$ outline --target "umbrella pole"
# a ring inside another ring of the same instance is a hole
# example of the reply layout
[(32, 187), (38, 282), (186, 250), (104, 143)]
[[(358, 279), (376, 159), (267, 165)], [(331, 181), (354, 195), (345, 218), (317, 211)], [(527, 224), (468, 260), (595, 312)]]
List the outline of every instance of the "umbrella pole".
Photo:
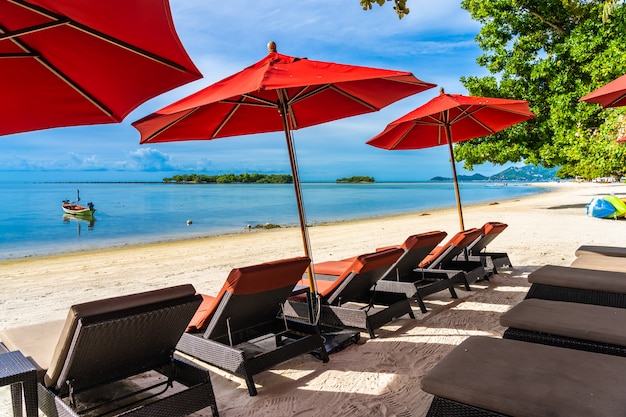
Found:
[(455, 164), (450, 126), (447, 122), (446, 125), (446, 135), (451, 161), (453, 175), (453, 179), (456, 199), (461, 231), (465, 230), (462, 209), (459, 187)]
[(312, 260), (310, 244), (307, 227), (306, 217), (303, 202), (295, 151), (290, 129), (289, 130), (287, 119), (287, 108), (281, 100), (281, 112), (283, 124), (290, 162), (293, 179), (294, 190), (295, 192), (300, 225), (301, 232), (305, 255), (311, 259), (311, 263), (307, 269), (311, 294), (317, 294), (316, 284), (312, 266)]

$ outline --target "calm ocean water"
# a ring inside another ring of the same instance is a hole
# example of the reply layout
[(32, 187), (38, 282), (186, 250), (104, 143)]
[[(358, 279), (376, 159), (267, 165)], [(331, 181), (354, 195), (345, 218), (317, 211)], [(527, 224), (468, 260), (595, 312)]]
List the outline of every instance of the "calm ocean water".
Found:
[[(213, 235), (241, 231), (249, 224), (253, 226), (269, 223), (284, 225), (298, 225), (298, 220), (293, 185), (244, 185), (226, 184), (214, 185), (140, 183), (0, 183), (0, 196), (4, 203), (0, 207), (0, 259), (5, 259), (44, 255), (54, 253)], [(303, 197), (309, 224), (364, 218), (419, 211), (455, 205), (453, 186), (449, 183), (392, 183), (358, 184), (307, 183), (303, 186)], [(499, 186), (486, 183), (462, 183), (461, 197), (464, 204), (514, 198), (543, 192), (544, 188), (522, 185)], [(76, 200), (76, 189), (80, 190), (81, 203), (93, 202), (97, 210), (93, 223), (63, 214), (61, 203), (63, 199)]]

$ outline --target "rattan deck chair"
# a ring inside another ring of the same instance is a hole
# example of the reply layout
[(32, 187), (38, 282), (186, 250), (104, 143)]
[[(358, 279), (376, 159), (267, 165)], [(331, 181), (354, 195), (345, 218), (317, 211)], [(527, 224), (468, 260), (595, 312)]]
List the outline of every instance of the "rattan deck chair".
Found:
[(611, 417), (623, 415), (626, 409), (626, 399), (622, 382), (626, 369), (626, 358), (615, 356), (512, 340), (493, 338), (482, 336), (471, 336), (455, 348), (420, 380), (422, 390), (434, 395), (427, 417), (485, 416), (572, 417)]
[(500, 316), (500, 324), (507, 328), (503, 334), (504, 338), (530, 342), (620, 356), (626, 356), (626, 334), (623, 327), (626, 322), (626, 309), (620, 308), (568, 302), (538, 299), (525, 299)]
[(529, 274), (528, 279), (531, 286), (525, 298), (528, 299), (533, 298), (580, 303), (622, 308), (626, 308), (626, 273), (622, 272), (596, 270), (569, 266), (562, 266), (546, 265)]
[(250, 395), (258, 395), (253, 376), (287, 360), (309, 352), (316, 351), (324, 362), (329, 361), (318, 326), (284, 317), (283, 306), (310, 263), (309, 257), (298, 257), (233, 269), (216, 297), (204, 296), (204, 301), (177, 345), (177, 351), (244, 378)]
[(494, 274), (498, 273), (497, 268), (513, 267), (507, 253), (503, 252), (488, 252), (486, 248), (489, 244), (505, 230), (509, 225), (499, 222), (486, 222), (481, 228), (481, 233), (479, 237), (468, 245), (467, 250), (468, 260), (479, 260), (487, 271)]
[[(6, 330), (0, 333), (3, 350), (18, 350), (38, 368), (38, 406), (47, 417), (76, 417), (80, 415), (111, 415), (163, 417), (184, 416), (210, 406), (214, 417), (219, 415), (208, 371), (186, 361), (174, 358), (174, 348), (201, 302), (192, 284), (90, 302), (71, 306), (66, 320), (38, 324)], [(140, 379), (131, 377), (140, 375), (146, 380), (146, 371), (153, 375), (158, 383), (115, 399), (107, 398), (108, 394), (128, 391)], [(14, 411), (21, 416), (20, 406), (14, 404)], [(115, 384), (116, 389), (104, 389), (107, 384)]]
[[(398, 248), (392, 248), (383, 251), (365, 254), (344, 261), (333, 261), (315, 264), (314, 268), (318, 291), (321, 301), (320, 324), (326, 326), (367, 330), (371, 338), (376, 338), (375, 330), (388, 323), (405, 315), (415, 318), (409, 300), (405, 294), (377, 290), (377, 284), (390, 267), (397, 261), (404, 251)], [(305, 312), (301, 297), (290, 299), (289, 305), (297, 315), (302, 316)], [(306, 279), (299, 283), (305, 285)]]
[[(376, 289), (380, 291), (405, 293), (407, 297), (415, 299), (423, 313), (428, 312), (423, 299), (427, 296), (446, 289), (450, 292), (452, 298), (457, 298), (452, 281), (444, 271), (440, 273), (440, 279), (424, 279), (421, 274), (414, 271), (418, 265), (446, 236), (446, 232), (434, 231), (425, 233), (409, 236), (402, 245), (398, 246), (403, 252), (399, 259), (392, 265), (377, 283)], [(376, 249), (378, 251), (388, 249), (389, 247)]]
[(480, 260), (470, 260), (460, 259), (459, 256), (464, 254), (469, 244), (475, 241), (481, 235), (481, 229), (474, 228), (458, 232), (443, 245), (437, 246), (418, 266), (414, 272), (426, 280), (431, 279), (441, 279), (445, 277), (449, 279), (454, 283), (462, 283), (467, 291), (471, 291), (470, 285), (479, 279), (486, 278), (487, 274)]

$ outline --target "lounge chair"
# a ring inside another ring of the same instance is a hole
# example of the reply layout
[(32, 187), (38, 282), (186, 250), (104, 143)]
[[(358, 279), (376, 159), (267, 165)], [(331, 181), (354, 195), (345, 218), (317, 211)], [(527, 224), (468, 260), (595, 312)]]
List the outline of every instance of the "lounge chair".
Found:
[[(317, 287), (321, 302), (320, 325), (344, 328), (353, 328), (367, 330), (371, 338), (376, 338), (375, 330), (392, 321), (405, 315), (414, 318), (413, 312), (409, 300), (404, 293), (396, 293), (377, 290), (377, 284), (390, 267), (397, 261), (404, 251), (398, 248), (392, 248), (383, 251), (365, 254), (356, 257), (351, 260), (333, 261), (315, 264), (313, 268), (315, 272)], [(302, 316), (305, 312), (301, 297), (290, 299), (290, 306), (297, 315)], [(306, 279), (299, 283), (305, 285)]]
[[(208, 371), (181, 359), (174, 358), (174, 348), (202, 300), (192, 285), (183, 285), (170, 288), (89, 302), (72, 306), (66, 319), (5, 330), (0, 333), (3, 350), (20, 352), (31, 361), (38, 371), (38, 406), (46, 416), (78, 416), (93, 410), (109, 415), (170, 417), (187, 415), (210, 406), (214, 416), (219, 415)], [(119, 382), (151, 370), (157, 372), (159, 382), (148, 391), (141, 391), (130, 396), (118, 398), (112, 403), (104, 401), (103, 385)], [(174, 384), (181, 389), (166, 397), (161, 394)], [(102, 396), (100, 404), (93, 405), (94, 400)], [(146, 396), (158, 389), (155, 397)], [(14, 404), (14, 410), (22, 411)]]
[(470, 284), (479, 279), (487, 277), (487, 273), (479, 260), (460, 260), (458, 255), (462, 255), (467, 249), (468, 245), (478, 239), (481, 234), (481, 229), (474, 228), (463, 231), (457, 233), (443, 245), (438, 246), (425, 257), (415, 270), (415, 273), (421, 275), (422, 279), (449, 279), (454, 283), (462, 283), (467, 291), (471, 291)]
[(623, 330), (626, 322), (626, 309), (577, 303), (538, 299), (525, 299), (500, 316), (500, 324), (508, 329), (503, 334), (504, 338), (588, 351), (622, 356), (626, 356), (626, 335)]
[(177, 351), (244, 378), (250, 395), (257, 395), (253, 376), (297, 356), (317, 350), (323, 361), (327, 363), (328, 359), (318, 326), (290, 319), (283, 315), (283, 306), (310, 263), (309, 257), (299, 257), (233, 269), (216, 297), (203, 295), (203, 302), (176, 347)]
[(609, 271), (626, 272), (626, 257), (616, 256), (598, 253), (584, 252), (580, 251), (578, 255), (571, 264), (571, 266), (582, 268), (600, 270)]
[(528, 280), (531, 285), (525, 299), (536, 298), (599, 305), (622, 308), (626, 308), (626, 273), (620, 272), (596, 270), (564, 266), (546, 265), (529, 274)]
[(427, 416), (517, 416), (540, 417), (546, 416), (563, 417), (612, 417), (625, 414), (626, 400), (622, 383), (626, 368), (626, 358), (519, 341), (479, 336), (471, 336), (455, 348), (420, 380), (422, 391), (435, 395)]
[(486, 247), (509, 226), (507, 224), (499, 222), (486, 222), (481, 228), (481, 234), (476, 240), (468, 245), (467, 252), (469, 256), (468, 260), (480, 260), (487, 271), (494, 274), (497, 274), (497, 268), (506, 267), (511, 267), (512, 265), (507, 253), (503, 252), (487, 252)]
[[(403, 249), (403, 253), (400, 257), (387, 271), (377, 283), (376, 289), (381, 291), (405, 293), (407, 297), (415, 299), (423, 313), (428, 312), (422, 298), (446, 289), (450, 291), (452, 298), (457, 298), (452, 282), (444, 272), (440, 274), (441, 279), (422, 279), (422, 274), (414, 272), (418, 265), (446, 236), (446, 232), (435, 231), (409, 236), (402, 245), (396, 247)], [(376, 249), (379, 251), (391, 248), (390, 247)]]

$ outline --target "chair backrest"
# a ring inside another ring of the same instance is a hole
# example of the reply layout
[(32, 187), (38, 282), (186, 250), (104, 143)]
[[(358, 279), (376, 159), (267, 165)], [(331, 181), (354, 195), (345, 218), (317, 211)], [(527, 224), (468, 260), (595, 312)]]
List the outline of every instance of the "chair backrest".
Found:
[(221, 341), (225, 338), (236, 336), (232, 343), (236, 344), (246, 339), (245, 334), (248, 329), (253, 329), (266, 323), (273, 323), (280, 312), (283, 305), (291, 294), (296, 284), (302, 277), (310, 263), (310, 259), (306, 257), (298, 257), (289, 259), (274, 261), (251, 266), (233, 269), (230, 273), (222, 288), (207, 311), (202, 322), (197, 323), (197, 328), (201, 329), (206, 326), (204, 338)]
[(478, 255), (482, 251), (486, 249), (487, 245), (491, 243), (502, 231), (508, 227), (508, 225), (504, 223), (498, 222), (487, 222), (482, 226), (481, 231), (481, 235), (473, 242), (468, 245), (468, 251), (473, 255)]
[(409, 236), (400, 247), (404, 252), (391, 268), (384, 274), (382, 279), (393, 280), (399, 277), (410, 275), (419, 264), (448, 234), (442, 231), (433, 231), (431, 232), (423, 233)]
[(71, 307), (48, 369), (44, 377), (44, 384), (60, 394), (67, 394), (69, 381), (75, 392), (104, 383), (120, 379), (171, 363), (174, 350), (188, 323), (201, 302), (201, 297), (197, 295), (193, 286), (188, 284), (157, 290), (79, 304)]
[(370, 289), (380, 280), (391, 265), (393, 265), (404, 252), (402, 248), (391, 248), (382, 251), (360, 255), (352, 263), (334, 282), (333, 285), (326, 288), (322, 296), (328, 304), (334, 305), (340, 302), (347, 302), (355, 299), (360, 298), (369, 293)]
[(420, 263), (419, 267), (430, 269), (443, 269), (447, 263), (451, 261), (463, 252), (469, 244), (478, 238), (481, 233), (481, 229), (474, 228), (459, 232), (456, 234), (443, 245), (437, 247)]

